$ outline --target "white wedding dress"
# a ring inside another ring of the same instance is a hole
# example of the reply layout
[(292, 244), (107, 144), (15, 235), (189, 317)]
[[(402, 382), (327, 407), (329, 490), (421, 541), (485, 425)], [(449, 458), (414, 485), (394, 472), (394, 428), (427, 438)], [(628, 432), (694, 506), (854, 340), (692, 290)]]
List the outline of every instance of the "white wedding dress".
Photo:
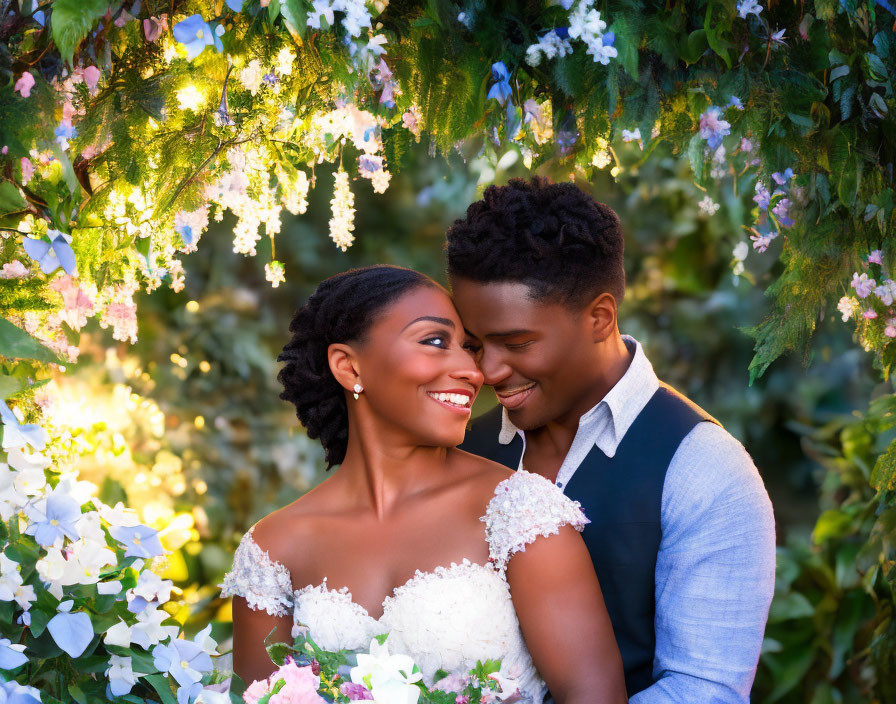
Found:
[(318, 645), (327, 650), (366, 650), (375, 635), (389, 633), (389, 652), (409, 655), (420, 668), (425, 683), (430, 686), (439, 668), (451, 674), (467, 673), (479, 660), (502, 659), (502, 673), (516, 678), (524, 701), (540, 704), (547, 689), (530, 659), (513, 605), (505, 573), (509, 558), (539, 537), (556, 534), (561, 526), (570, 524), (580, 531), (588, 521), (580, 507), (543, 476), (520, 470), (498, 484), (486, 510), (484, 538), (489, 546), (489, 565), (464, 560), (426, 572), (419, 571), (385, 598), (382, 617), (375, 619), (353, 599), (347, 588), (332, 589), (325, 582), (294, 589), (288, 569), (254, 543), (251, 527), (244, 535), (234, 555), (233, 567), (220, 585), (223, 596), (236, 595), (244, 597), (251, 608), (279, 616), (293, 612), (293, 636), (300, 625), (307, 626)]

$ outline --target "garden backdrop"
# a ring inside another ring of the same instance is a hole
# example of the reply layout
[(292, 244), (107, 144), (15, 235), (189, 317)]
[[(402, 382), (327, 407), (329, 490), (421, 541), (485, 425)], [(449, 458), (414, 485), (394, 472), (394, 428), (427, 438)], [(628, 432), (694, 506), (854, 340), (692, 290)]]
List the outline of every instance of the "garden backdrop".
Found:
[[(19, 702), (219, 702), (231, 632), (230, 605), (217, 589), (242, 533), (264, 514), (293, 500), (323, 477), (323, 455), (278, 396), (276, 359), (294, 310), (322, 278), (354, 266), (383, 262), (412, 266), (444, 281), (444, 230), (489, 184), (535, 173), (575, 183), (618, 211), (625, 230), (628, 289), (620, 314), (620, 329), (638, 338), (661, 376), (712, 412), (751, 452), (774, 502), (779, 543), (776, 588), (753, 697), (758, 702), (896, 702), (896, 395), (890, 375), (896, 356), (894, 169), (896, 42), (894, 6), (883, 0), (623, 0), (409, 1), (392, 0), (0, 0), (0, 382), (3, 429), (0, 500), (0, 699)], [(495, 402), (484, 393), (476, 412)]]

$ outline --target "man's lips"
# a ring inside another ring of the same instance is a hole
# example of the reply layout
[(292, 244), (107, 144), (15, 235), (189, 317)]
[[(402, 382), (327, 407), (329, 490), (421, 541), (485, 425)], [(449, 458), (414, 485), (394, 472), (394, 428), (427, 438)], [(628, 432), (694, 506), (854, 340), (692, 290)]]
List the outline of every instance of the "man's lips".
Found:
[(532, 383), (507, 389), (495, 390), (496, 395), (500, 403), (508, 410), (513, 410), (521, 406), (528, 398), (537, 384), (533, 381)]

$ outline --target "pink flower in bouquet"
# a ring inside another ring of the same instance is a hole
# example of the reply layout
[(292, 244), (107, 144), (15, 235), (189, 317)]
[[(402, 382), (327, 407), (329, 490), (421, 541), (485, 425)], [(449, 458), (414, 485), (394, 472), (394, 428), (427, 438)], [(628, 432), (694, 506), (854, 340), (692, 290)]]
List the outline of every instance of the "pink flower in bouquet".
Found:
[(340, 687), (340, 693), (346, 696), (352, 701), (373, 700), (373, 696), (369, 690), (364, 685), (348, 682), (344, 682)]
[(260, 698), (268, 692), (269, 685), (267, 680), (256, 680), (243, 692), (243, 699), (246, 704), (257, 704)]
[(275, 684), (281, 679), (285, 681), (285, 685), (276, 694), (271, 697), (269, 704), (321, 704), (326, 701), (319, 696), (317, 691), (320, 682), (319, 677), (315, 676), (310, 666), (299, 667), (294, 661), (290, 660), (270, 676), (270, 681)]
[(143, 20), (143, 28), (145, 37), (148, 42), (153, 43), (158, 39), (162, 32), (167, 30), (168, 26), (167, 19), (167, 14), (163, 14), (159, 17), (152, 17)]

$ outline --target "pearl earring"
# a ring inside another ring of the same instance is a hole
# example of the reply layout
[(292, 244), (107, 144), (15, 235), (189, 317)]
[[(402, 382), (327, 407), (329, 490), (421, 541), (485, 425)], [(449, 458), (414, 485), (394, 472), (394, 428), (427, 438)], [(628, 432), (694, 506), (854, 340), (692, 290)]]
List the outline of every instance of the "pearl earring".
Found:
[(354, 387), (353, 388), (353, 395), (354, 399), (358, 399), (359, 398), (359, 394), (363, 391), (363, 388), (359, 383), (355, 383)]

